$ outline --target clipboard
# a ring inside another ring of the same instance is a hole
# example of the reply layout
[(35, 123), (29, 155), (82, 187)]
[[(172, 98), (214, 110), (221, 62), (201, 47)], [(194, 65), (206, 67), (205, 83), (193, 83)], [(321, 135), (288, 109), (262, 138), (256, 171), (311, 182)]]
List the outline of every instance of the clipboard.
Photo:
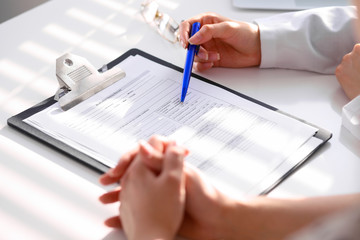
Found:
[[(100, 173), (106, 172), (109, 168), (109, 166), (86, 154), (76, 149), (70, 145), (64, 143), (50, 136), (25, 122), (24, 120), (45, 109), (53, 105), (56, 101), (53, 96), (52, 96), (36, 105), (8, 119), (7, 123), (11, 127), (52, 148), (87, 166)], [(272, 184), (261, 191), (260, 195), (267, 194), (298, 169), (308, 160), (310, 156), (322, 146), (332, 137), (332, 133), (324, 129), (290, 115), (272, 106), (226, 87), (212, 81), (196, 74), (192, 73), (192, 77), (232, 93), (237, 96), (260, 106), (279, 113), (316, 128), (316, 132), (311, 138), (315, 140), (310, 147), (305, 144), (299, 148), (295, 157), (296, 164), (288, 170), (282, 176), (278, 176), (273, 179)], [(114, 60), (105, 65), (107, 69), (111, 69), (126, 59), (131, 56), (141, 56), (151, 61), (176, 71), (182, 73), (183, 69), (138, 49), (131, 49), (122, 55)]]

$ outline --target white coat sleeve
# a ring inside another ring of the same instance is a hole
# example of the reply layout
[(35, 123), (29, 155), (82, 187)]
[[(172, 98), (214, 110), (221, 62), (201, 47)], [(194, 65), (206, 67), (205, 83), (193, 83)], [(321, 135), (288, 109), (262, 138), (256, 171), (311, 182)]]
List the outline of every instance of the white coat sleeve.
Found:
[(343, 107), (342, 112), (342, 125), (351, 133), (360, 140), (360, 95), (359, 95)]
[(318, 8), (302, 11), (279, 14), (274, 16), (255, 20), (259, 27), (260, 31), (261, 48), (262, 54), (260, 68), (282, 68), (312, 71), (327, 74), (334, 74), (337, 65), (341, 63), (343, 56), (351, 51), (356, 42), (355, 26), (356, 10), (352, 5), (345, 7), (334, 7)]

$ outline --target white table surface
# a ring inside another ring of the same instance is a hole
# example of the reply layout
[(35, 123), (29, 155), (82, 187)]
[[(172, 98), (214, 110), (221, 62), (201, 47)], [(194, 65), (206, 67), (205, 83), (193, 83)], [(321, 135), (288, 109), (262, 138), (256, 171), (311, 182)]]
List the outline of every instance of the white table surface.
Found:
[[(184, 65), (186, 51), (165, 41), (144, 22), (139, 12), (141, 0), (53, 0), (0, 25), (0, 80), (0, 227), (0, 239), (124, 239), (122, 231), (113, 231), (103, 225), (102, 221), (116, 212), (117, 205), (102, 206), (96, 198), (107, 190), (98, 183), (99, 174), (83, 165), (8, 127), (6, 121), (10, 117), (53, 95), (57, 89), (58, 85), (55, 75), (55, 59), (68, 51), (87, 58), (94, 65), (99, 67), (132, 48), (138, 48), (181, 67)], [(269, 196), (278, 197), (292, 197), (327, 195), (360, 192), (360, 142), (341, 126), (341, 108), (348, 100), (342, 91), (334, 75), (323, 75), (299, 71), (251, 68), (247, 69), (221, 69), (217, 68), (201, 74), (210, 79), (274, 106), (284, 111), (329, 130), (333, 133), (333, 138), (311, 158), (309, 162), (273, 191)], [(220, 1), (160, 0), (160, 9), (170, 14), (177, 22), (203, 12), (213, 11), (231, 18), (246, 21), (279, 13), (275, 11), (248, 11), (232, 7), (230, 0)], [(194, 7), (187, 7), (191, 3)]]

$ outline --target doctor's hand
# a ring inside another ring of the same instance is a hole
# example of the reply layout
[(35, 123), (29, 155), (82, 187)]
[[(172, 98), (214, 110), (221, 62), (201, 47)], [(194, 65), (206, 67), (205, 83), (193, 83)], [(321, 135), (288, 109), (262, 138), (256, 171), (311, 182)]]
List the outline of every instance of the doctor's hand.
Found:
[[(235, 21), (213, 13), (204, 13), (184, 21), (180, 25), (180, 42), (185, 49), (189, 43), (197, 45), (201, 45), (198, 54), (195, 58), (194, 63), (194, 70), (203, 71), (211, 68), (212, 67), (228, 67), (233, 68), (259, 66), (261, 59), (260, 32), (257, 25), (244, 22)], [(191, 27), (194, 22), (200, 22), (201, 26), (200, 30), (193, 37), (189, 38)]]
[(356, 44), (351, 52), (345, 55), (342, 60), (341, 64), (337, 67), (336, 72), (336, 76), (339, 82), (347, 96), (351, 99), (352, 99), (360, 95), (360, 44)]

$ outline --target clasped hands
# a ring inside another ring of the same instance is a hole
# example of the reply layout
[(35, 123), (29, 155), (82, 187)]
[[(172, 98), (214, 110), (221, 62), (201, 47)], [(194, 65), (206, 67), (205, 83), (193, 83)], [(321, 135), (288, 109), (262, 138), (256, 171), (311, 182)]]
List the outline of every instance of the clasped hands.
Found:
[(116, 228), (122, 228), (129, 239), (174, 239), (175, 235), (179, 233), (184, 236), (200, 239), (208, 239), (222, 234), (215, 230), (220, 228), (219, 223), (224, 220), (222, 216), (229, 200), (209, 183), (204, 178), (199, 171), (183, 161), (189, 152), (186, 148), (177, 145), (172, 141), (160, 136), (152, 136), (148, 142), (140, 141), (137, 147), (122, 156), (117, 166), (100, 177), (100, 181), (104, 186), (120, 182), (119, 187), (100, 196), (100, 201), (105, 204), (112, 203), (120, 203), (119, 214), (106, 220), (105, 225)]
[[(185, 188), (184, 159), (189, 152), (184, 148), (177, 146), (174, 142), (165, 140), (160, 137), (152, 137), (148, 142), (140, 141), (137, 148), (123, 155), (115, 168), (111, 169), (100, 178), (100, 182), (105, 185), (111, 184), (120, 181), (121, 186), (101, 196), (100, 201), (104, 203), (109, 203), (120, 202), (119, 215), (106, 220), (105, 224), (111, 227), (118, 227), (123, 228), (129, 239), (142, 239), (146, 237), (149, 239), (171, 239), (173, 234), (177, 232), (184, 214), (185, 196)], [(143, 237), (138, 235), (143, 233)]]

